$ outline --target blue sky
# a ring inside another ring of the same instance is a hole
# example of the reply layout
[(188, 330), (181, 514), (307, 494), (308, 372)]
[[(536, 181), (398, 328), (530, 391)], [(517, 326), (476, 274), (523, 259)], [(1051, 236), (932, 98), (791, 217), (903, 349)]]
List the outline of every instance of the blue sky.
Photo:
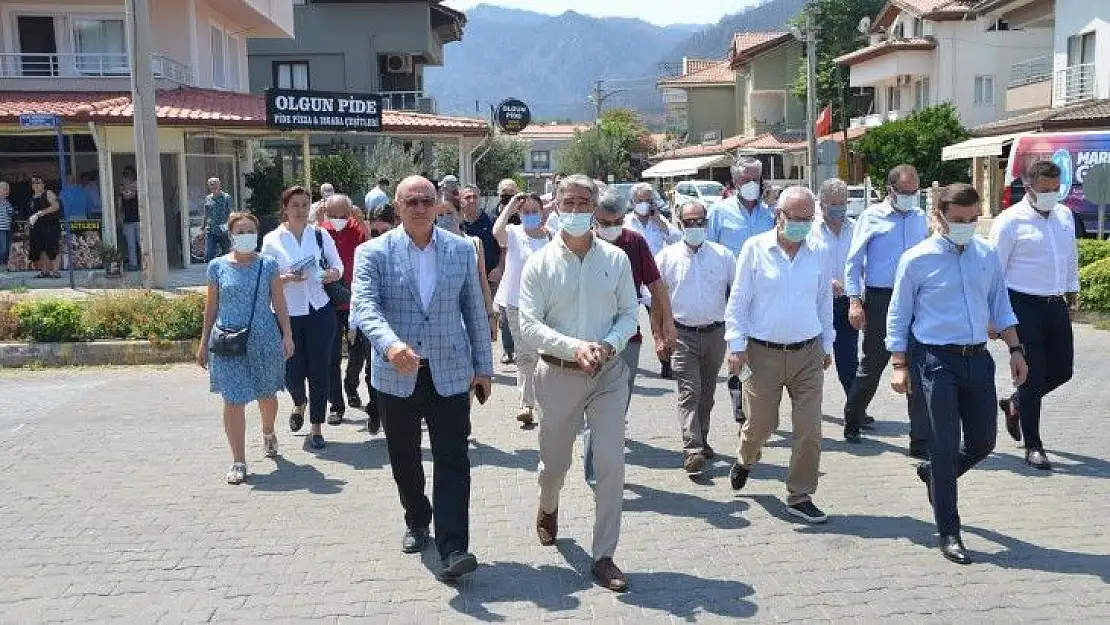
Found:
[[(664, 25), (675, 23), (715, 23), (724, 15), (738, 12), (751, 5), (757, 4), (759, 0), (694, 0), (684, 3), (673, 0), (491, 0), (483, 3), (557, 15), (570, 10), (589, 15), (606, 16), (636, 17), (655, 24)], [(463, 11), (483, 2), (479, 0), (445, 0), (444, 4)]]

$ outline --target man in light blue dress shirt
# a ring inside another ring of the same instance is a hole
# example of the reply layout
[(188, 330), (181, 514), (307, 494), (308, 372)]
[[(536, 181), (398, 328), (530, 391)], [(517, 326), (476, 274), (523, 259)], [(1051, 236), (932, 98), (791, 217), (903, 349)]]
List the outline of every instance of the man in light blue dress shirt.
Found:
[[(898, 266), (886, 327), (886, 347), (892, 354), (892, 388), (901, 394), (911, 391), (922, 395), (932, 430), (928, 445), (929, 461), (917, 466), (918, 477), (926, 484), (940, 536), (939, 547), (945, 558), (962, 565), (971, 561), (961, 540), (957, 501), (957, 478), (990, 454), (995, 445), (997, 428), (995, 364), (987, 348), (988, 327), (998, 328), (1010, 351), (1009, 368), (1015, 387), (1023, 383), (1028, 371), (1016, 330), (1017, 318), (1012, 310), (1001, 267), (994, 249), (974, 235), (979, 215), (979, 194), (968, 184), (954, 184), (944, 189), (937, 212), (938, 232), (905, 253)], [(915, 369), (914, 384), (910, 384), (910, 368)]]
[[(870, 424), (866, 411), (878, 388), (882, 373), (891, 357), (884, 344), (887, 313), (895, 277), (895, 270), (903, 253), (925, 239), (927, 232), (926, 216), (919, 206), (919, 179), (916, 169), (910, 165), (899, 165), (889, 172), (887, 180), (887, 197), (884, 202), (867, 207), (857, 219), (845, 269), (845, 290), (849, 300), (849, 323), (863, 332), (862, 353), (855, 379), (848, 393), (844, 411), (845, 418), (844, 435), (848, 443), (861, 443), (860, 428)], [(925, 458), (928, 430), (923, 407), (913, 396), (908, 396), (908, 409), (910, 424), (910, 454), (919, 458)]]
[[(717, 203), (707, 212), (706, 241), (720, 244), (729, 249), (734, 256), (738, 257), (747, 239), (775, 229), (775, 215), (760, 199), (763, 193), (762, 164), (759, 160), (745, 156), (730, 169), (736, 193), (728, 198)], [(738, 397), (742, 395), (742, 384), (738, 376), (732, 375), (728, 381), (728, 389)], [(744, 420), (743, 409), (737, 403), (734, 407), (734, 419), (741, 424)]]

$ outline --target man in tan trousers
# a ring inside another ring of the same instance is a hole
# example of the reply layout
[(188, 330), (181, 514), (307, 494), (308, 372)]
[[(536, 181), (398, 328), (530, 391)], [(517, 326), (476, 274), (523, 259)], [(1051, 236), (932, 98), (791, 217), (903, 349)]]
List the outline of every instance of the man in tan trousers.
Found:
[(553, 545), (557, 536), (559, 495), (572, 460), (574, 443), (585, 418), (592, 434), (593, 465), (596, 477), (592, 572), (602, 586), (620, 592), (627, 589), (627, 579), (613, 561), (620, 531), (624, 481), (624, 439), (629, 369), (619, 355), (636, 329), (638, 302), (628, 257), (621, 249), (595, 237), (590, 230), (599, 195), (597, 184), (585, 176), (573, 175), (560, 180), (557, 203), (561, 219), (559, 236), (529, 257), (523, 271), (519, 302), (521, 339), (541, 355), (533, 378), (539, 415), (540, 499), (536, 527), (540, 544)]
[(792, 404), (792, 452), (787, 476), (788, 514), (807, 522), (822, 523), (828, 518), (811, 500), (818, 483), (821, 442), (821, 414), (824, 370), (831, 365), (835, 334), (832, 315), (831, 268), (824, 245), (808, 236), (815, 216), (815, 197), (804, 187), (792, 186), (781, 193), (775, 229), (748, 239), (739, 255), (725, 316), (729, 371), (743, 378), (743, 404), (747, 419), (741, 430), (738, 458), (730, 472), (731, 488), (741, 490), (765, 443), (777, 429), (783, 388), (789, 393)]

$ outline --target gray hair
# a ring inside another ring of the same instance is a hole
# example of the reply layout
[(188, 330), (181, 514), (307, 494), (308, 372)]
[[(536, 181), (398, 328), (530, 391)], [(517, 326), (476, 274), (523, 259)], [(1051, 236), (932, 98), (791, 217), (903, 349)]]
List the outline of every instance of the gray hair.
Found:
[(515, 180), (511, 178), (506, 178), (501, 180), (498, 184), (497, 189), (499, 195), (503, 190), (511, 185), (514, 188), (518, 188)]
[(336, 193), (328, 197), (324, 205), (326, 210), (330, 210), (334, 206), (345, 205), (350, 210), (354, 208), (352, 201), (348, 195)]
[(462, 190), (469, 190), (474, 191), (477, 196), (481, 196), (480, 188), (475, 184), (467, 184), (462, 187)]
[(598, 186), (590, 177), (580, 174), (574, 174), (562, 178), (558, 186), (558, 193), (560, 196), (567, 190), (572, 187), (576, 187), (588, 191), (592, 202), (596, 204), (599, 199), (599, 191)]
[(604, 192), (597, 201), (598, 207), (605, 212), (616, 215), (622, 216), (628, 212), (629, 202), (624, 196), (615, 190), (609, 189)]
[(689, 207), (693, 206), (702, 208), (708, 214), (708, 209), (702, 201), (692, 200), (683, 203), (678, 206), (675, 211), (675, 217), (680, 221), (685, 218), (685, 210)]
[(805, 187), (798, 185), (794, 185), (783, 190), (779, 197), (778, 203), (780, 210), (788, 204), (795, 201), (805, 200), (814, 205), (816, 204), (816, 199), (812, 191)]
[(640, 182), (635, 184), (631, 188), (631, 197), (635, 197), (638, 193), (646, 192), (649, 196), (653, 195), (654, 188), (650, 183), (646, 182)]
[(762, 162), (752, 157), (741, 157), (730, 169), (733, 180), (737, 178), (744, 172), (750, 170), (757, 170), (761, 176), (763, 167)]
[(903, 164), (896, 166), (889, 171), (887, 178), (887, 187), (895, 187), (900, 182), (903, 177), (910, 175), (918, 179), (919, 185), (920, 183), (919, 174), (914, 166), (909, 164)]
[(820, 185), (819, 196), (822, 204), (828, 202), (830, 198), (843, 198), (847, 201), (848, 193), (848, 187), (846, 182), (839, 178), (834, 177), (826, 180)]

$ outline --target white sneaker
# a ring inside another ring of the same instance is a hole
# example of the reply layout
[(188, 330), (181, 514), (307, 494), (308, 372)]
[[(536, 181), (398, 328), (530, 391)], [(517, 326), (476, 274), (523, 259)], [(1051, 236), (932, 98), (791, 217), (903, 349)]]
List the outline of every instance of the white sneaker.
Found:
[(276, 433), (273, 433), (268, 435), (264, 434), (263, 437), (263, 443), (264, 453), (267, 458), (274, 458), (278, 456), (278, 443)]
[(233, 463), (230, 468), (226, 476), (228, 484), (233, 485), (241, 484), (245, 480), (247, 473), (247, 468), (245, 463)]

